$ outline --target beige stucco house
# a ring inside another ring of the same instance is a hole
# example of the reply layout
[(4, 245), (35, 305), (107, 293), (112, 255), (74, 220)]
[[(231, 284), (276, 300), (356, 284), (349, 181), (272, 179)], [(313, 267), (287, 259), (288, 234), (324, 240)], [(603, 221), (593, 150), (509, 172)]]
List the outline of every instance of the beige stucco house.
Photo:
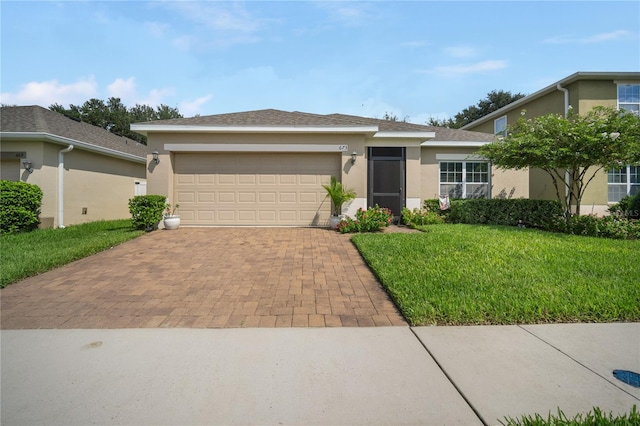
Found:
[[(587, 112), (596, 106), (605, 106), (640, 112), (640, 72), (577, 72), (532, 94), (518, 100), (494, 112), (463, 127), (464, 130), (476, 131), (492, 134), (503, 134), (507, 126), (516, 122), (524, 109), (527, 119), (546, 114), (566, 114), (569, 107), (579, 114)], [(619, 169), (602, 171), (589, 185), (582, 201), (582, 213), (605, 214), (609, 205), (616, 203), (625, 195), (634, 195), (640, 192), (640, 166), (629, 165)], [(555, 190), (548, 175), (540, 170), (532, 168), (528, 179), (529, 197), (539, 199), (556, 199)]]
[(0, 173), (2, 179), (27, 182), (39, 186), (44, 193), (40, 217), (42, 227), (56, 227), (100, 220), (129, 218), (128, 201), (132, 196), (146, 193), (146, 147), (133, 140), (113, 134), (106, 130), (86, 123), (76, 121), (63, 115), (38, 106), (0, 107), (0, 148), (1, 156)]
[(360, 208), (376, 205), (389, 208), (398, 217), (403, 207), (418, 208), (424, 200), (446, 194), (452, 197), (504, 196), (529, 197), (527, 172), (493, 170), (487, 162), (473, 155), (479, 146), (495, 139), (489, 134), (338, 114), (323, 115), (275, 110), (261, 110), (132, 124), (131, 129), (148, 137), (147, 193), (166, 195), (172, 203), (178, 203), (183, 225), (213, 226), (234, 225), (326, 226), (330, 213), (330, 204), (321, 185), (334, 176), (357, 193), (357, 198), (343, 208), (344, 213), (352, 215)]

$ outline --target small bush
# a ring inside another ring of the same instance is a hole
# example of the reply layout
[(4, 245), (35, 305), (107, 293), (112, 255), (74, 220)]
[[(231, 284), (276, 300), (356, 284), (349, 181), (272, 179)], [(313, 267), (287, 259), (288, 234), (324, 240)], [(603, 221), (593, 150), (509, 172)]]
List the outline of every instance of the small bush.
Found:
[(621, 239), (640, 239), (640, 221), (628, 219), (624, 217), (612, 215), (611, 216), (599, 217), (592, 215), (573, 215), (569, 221), (566, 228), (566, 233), (577, 235), (608, 238)]
[(408, 226), (425, 225), (440, 224), (446, 222), (443, 216), (437, 212), (424, 208), (420, 209), (414, 208), (416, 209), (411, 210), (405, 207), (402, 211), (402, 219), (404, 223)]
[(23, 231), (30, 231), (37, 228), (40, 222), (39, 217), (43, 194), (41, 189), (36, 185), (23, 182), (15, 182), (4, 180), (0, 180), (0, 233), (11, 233)]
[(338, 231), (342, 233), (365, 232), (375, 232), (380, 230), (381, 228), (386, 227), (390, 224), (393, 218), (392, 212), (387, 208), (382, 208), (377, 205), (375, 207), (364, 210), (361, 208), (357, 210), (355, 220), (348, 217), (341, 221), (338, 227)]
[(633, 196), (626, 196), (621, 199), (620, 202), (610, 207), (609, 206), (609, 211), (612, 215), (626, 218), (631, 219), (640, 220), (640, 194)]
[(132, 216), (132, 223), (135, 229), (143, 229), (149, 231), (157, 229), (159, 223), (162, 219), (166, 206), (166, 197), (161, 195), (139, 195), (141, 196), (136, 196), (129, 200), (129, 210)]

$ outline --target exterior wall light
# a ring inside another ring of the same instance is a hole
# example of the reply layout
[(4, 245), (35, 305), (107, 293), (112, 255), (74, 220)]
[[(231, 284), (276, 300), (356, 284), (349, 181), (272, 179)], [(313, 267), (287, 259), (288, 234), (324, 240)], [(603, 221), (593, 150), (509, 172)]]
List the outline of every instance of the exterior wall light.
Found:
[(152, 152), (153, 157), (153, 161), (157, 164), (159, 164), (160, 160), (159, 157), (159, 153), (157, 149)]
[(357, 156), (357, 152), (355, 151), (353, 151), (351, 155), (351, 162), (353, 165), (356, 161)]
[(22, 161), (22, 162), (26, 171), (30, 172), (28, 173), (33, 173), (32, 161), (26, 159)]

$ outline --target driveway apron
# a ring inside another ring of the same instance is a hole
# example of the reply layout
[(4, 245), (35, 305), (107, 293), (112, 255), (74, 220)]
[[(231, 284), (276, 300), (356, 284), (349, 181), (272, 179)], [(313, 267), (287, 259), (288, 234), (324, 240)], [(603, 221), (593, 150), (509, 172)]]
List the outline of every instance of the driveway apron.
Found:
[(54, 270), (13, 284), (0, 291), (1, 307), (1, 328), (6, 329), (69, 328), (153, 328), (157, 327), (194, 328), (279, 327), (406, 326), (406, 322), (346, 235), (325, 229), (307, 228), (183, 228), (173, 231), (159, 230), (105, 251)]

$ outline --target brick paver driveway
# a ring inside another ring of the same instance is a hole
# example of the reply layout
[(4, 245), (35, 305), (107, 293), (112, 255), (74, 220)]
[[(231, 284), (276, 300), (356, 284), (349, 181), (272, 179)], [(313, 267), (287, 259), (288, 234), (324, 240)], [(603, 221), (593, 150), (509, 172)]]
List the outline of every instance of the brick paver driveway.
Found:
[(376, 326), (407, 325), (347, 236), (325, 229), (301, 228), (184, 228), (174, 231), (156, 231), (106, 251), (32, 278), (11, 285), (0, 291), (2, 329), (42, 328), (117, 328), (182, 327), (203, 328), (236, 327)]

